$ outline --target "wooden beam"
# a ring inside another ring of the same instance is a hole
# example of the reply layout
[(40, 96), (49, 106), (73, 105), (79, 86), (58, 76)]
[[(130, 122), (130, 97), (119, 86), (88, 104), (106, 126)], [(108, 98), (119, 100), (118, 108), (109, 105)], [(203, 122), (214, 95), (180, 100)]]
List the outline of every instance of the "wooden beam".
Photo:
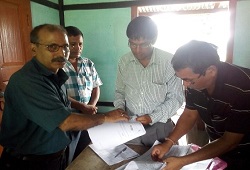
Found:
[(63, 0), (58, 0), (59, 12), (60, 25), (64, 26), (65, 28), (65, 24), (64, 11), (64, 5)]
[[(64, 10), (85, 10), (100, 9), (119, 8), (125, 8), (135, 6), (145, 6), (154, 5), (179, 4), (192, 3), (207, 2), (211, 2), (211, 0), (144, 0), (138, 1), (128, 1), (110, 2), (97, 3), (79, 4), (65, 5), (64, 8)], [(213, 0), (216, 1), (226, 1), (224, 0)]]

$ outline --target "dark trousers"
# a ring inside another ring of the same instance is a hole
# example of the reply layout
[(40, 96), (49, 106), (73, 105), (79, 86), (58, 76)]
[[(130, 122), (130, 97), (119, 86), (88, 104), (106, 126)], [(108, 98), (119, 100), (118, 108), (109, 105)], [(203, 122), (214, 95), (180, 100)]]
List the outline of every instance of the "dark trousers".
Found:
[(8, 152), (4, 149), (1, 156), (0, 161), (0, 169), (3, 170), (65, 170), (66, 166), (65, 156), (64, 151), (61, 151), (57, 153), (53, 154), (43, 155), (13, 155), (13, 153), (9, 152)]
[(69, 165), (83, 150), (83, 149), (87, 147), (91, 140), (90, 139), (87, 131), (85, 130), (83, 131), (71, 131), (70, 134), (71, 143), (68, 146), (66, 151), (67, 165)]
[(147, 146), (150, 147), (153, 145), (156, 140), (157, 140), (160, 142), (166, 141), (165, 140), (165, 138), (169, 136), (169, 135), (172, 131), (175, 125), (174, 124), (170, 118), (166, 123), (158, 122), (152, 125), (153, 126), (149, 125), (145, 126), (144, 127), (146, 131), (146, 134), (144, 135), (127, 142), (126, 144), (141, 145)]
[(83, 130), (85, 131), (81, 131), (81, 134), (78, 142), (76, 147), (74, 155), (73, 160), (89, 145), (91, 141), (89, 137), (89, 135), (87, 131), (88, 130)]

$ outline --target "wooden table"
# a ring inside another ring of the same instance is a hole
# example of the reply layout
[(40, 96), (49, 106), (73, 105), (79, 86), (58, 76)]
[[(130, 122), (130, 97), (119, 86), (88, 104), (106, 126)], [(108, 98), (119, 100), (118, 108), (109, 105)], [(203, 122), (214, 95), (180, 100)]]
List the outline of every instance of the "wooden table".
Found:
[[(66, 169), (67, 170), (113, 170), (130, 161), (134, 159), (126, 160), (124, 161), (111, 166), (110, 166), (103, 161), (89, 146), (85, 148), (79, 155)], [(129, 147), (141, 155), (142, 154), (146, 152), (149, 148), (145, 147), (146, 146), (132, 145), (128, 145)]]

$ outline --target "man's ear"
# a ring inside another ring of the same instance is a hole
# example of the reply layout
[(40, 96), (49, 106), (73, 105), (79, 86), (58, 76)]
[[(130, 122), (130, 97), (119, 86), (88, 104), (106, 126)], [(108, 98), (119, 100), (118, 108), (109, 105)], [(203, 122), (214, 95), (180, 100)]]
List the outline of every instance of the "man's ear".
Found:
[(214, 75), (217, 73), (217, 67), (214, 65), (212, 65), (208, 67), (206, 71), (207, 74)]
[(30, 43), (30, 45), (32, 53), (36, 52), (36, 45), (32, 43)]

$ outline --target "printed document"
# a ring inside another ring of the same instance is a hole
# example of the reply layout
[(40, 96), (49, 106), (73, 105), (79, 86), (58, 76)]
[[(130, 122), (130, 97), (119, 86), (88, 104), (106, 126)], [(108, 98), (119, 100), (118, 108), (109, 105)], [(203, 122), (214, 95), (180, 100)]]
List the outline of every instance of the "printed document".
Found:
[(140, 156), (139, 154), (126, 145), (124, 144), (117, 146), (113, 148), (105, 149), (98, 149), (92, 144), (88, 146), (96, 153), (96, 154), (110, 166), (123, 161), (126, 160), (127, 160)]
[[(141, 156), (126, 164), (116, 169), (117, 170), (144, 170), (148, 169), (153, 170), (161, 170), (164, 166), (165, 168), (166, 164), (161, 162), (156, 162), (151, 159), (151, 154), (153, 147), (151, 147), (148, 151)], [(173, 156), (183, 156), (192, 152), (191, 147), (191, 145), (184, 145), (186, 146), (178, 145), (174, 145), (170, 150), (164, 157), (165, 158)], [(206, 169), (206, 168), (211, 161), (211, 159), (203, 161), (202, 161), (185, 166), (180, 170), (202, 170)], [(157, 141), (153, 144), (156, 145), (160, 143), (161, 142)]]
[(123, 121), (114, 123), (106, 123), (88, 129), (88, 132), (91, 140), (96, 149), (108, 149), (113, 148), (116, 146), (120, 145), (140, 136), (144, 135), (146, 132), (143, 126), (140, 122), (131, 120), (127, 122)]

